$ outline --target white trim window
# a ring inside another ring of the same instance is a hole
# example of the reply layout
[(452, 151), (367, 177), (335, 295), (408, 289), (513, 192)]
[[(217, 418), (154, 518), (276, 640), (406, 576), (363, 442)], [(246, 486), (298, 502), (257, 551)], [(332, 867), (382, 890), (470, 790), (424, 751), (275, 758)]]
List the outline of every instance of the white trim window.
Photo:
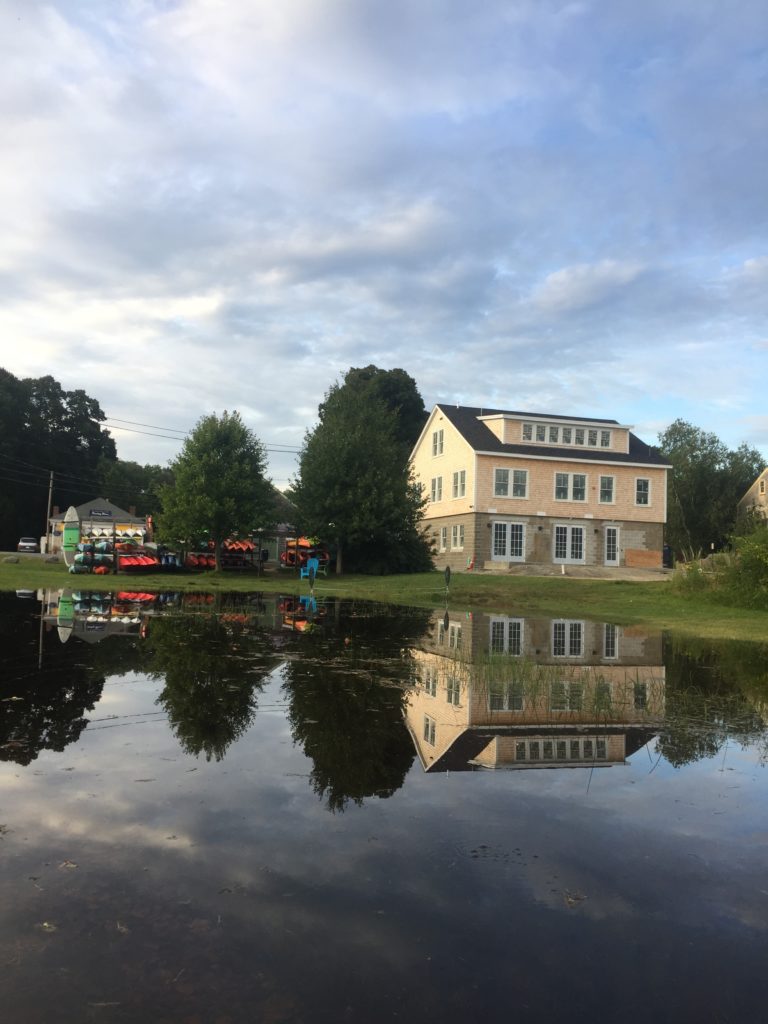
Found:
[(533, 425), (530, 423), (524, 423), (522, 426), (522, 441), (532, 441), (533, 437)]
[(425, 714), (424, 719), (424, 724), (423, 735), (424, 741), (433, 746), (435, 745), (436, 737), (436, 725), (435, 720)]
[(584, 625), (583, 621), (563, 620), (553, 620), (552, 625), (552, 657), (583, 657)]
[(439, 536), (439, 551), (444, 553), (447, 549), (448, 530), (447, 526), (440, 527)]
[(456, 650), (461, 648), (462, 642), (462, 627), (460, 624), (452, 623), (449, 624), (448, 637), (448, 646), (452, 649)]
[(465, 497), (466, 491), (466, 470), (461, 470), (453, 472), (452, 481), (452, 497), (455, 499)]
[(444, 446), (444, 430), (441, 428), (433, 432), (432, 437), (432, 456), (435, 457), (443, 454)]
[(613, 504), (615, 499), (615, 480), (614, 476), (604, 475), (599, 476), (599, 502), (605, 504)]
[(553, 680), (550, 687), (550, 711), (581, 711), (583, 706), (584, 687), (581, 681), (567, 680)]
[(524, 688), (522, 680), (511, 680), (506, 682), (495, 680), (489, 684), (489, 711), (507, 711), (522, 712), (524, 708)]
[(520, 618), (495, 617), (490, 620), (489, 650), (491, 654), (503, 654), (513, 656), (521, 656), (523, 651), (523, 638), (524, 620)]
[(600, 446), (603, 448), (610, 448), (611, 444), (611, 432), (608, 430), (600, 430)]
[(494, 497), (509, 497), (509, 481), (510, 473), (509, 469), (499, 468), (494, 469)]
[(435, 666), (424, 666), (423, 682), (424, 690), (427, 695), (431, 697), (436, 697), (437, 689), (437, 670)]
[(639, 506), (649, 506), (651, 502), (651, 483), (649, 478), (638, 477), (635, 481), (635, 504)]
[(555, 472), (555, 501), (564, 501), (585, 502), (587, 495), (587, 475), (582, 473), (575, 473)]
[(464, 524), (454, 524), (451, 528), (451, 550), (464, 550)]
[(430, 501), (434, 503), (442, 500), (442, 475), (431, 479)]
[(542, 738), (515, 741), (515, 762), (555, 762), (607, 760), (607, 743), (605, 737), (587, 738), (554, 739)]
[(514, 469), (512, 476), (512, 497), (526, 499), (528, 495), (528, 471), (523, 469)]
[(446, 680), (446, 699), (448, 703), (454, 706), (459, 706), (460, 700), (460, 681), (457, 675), (449, 674)]

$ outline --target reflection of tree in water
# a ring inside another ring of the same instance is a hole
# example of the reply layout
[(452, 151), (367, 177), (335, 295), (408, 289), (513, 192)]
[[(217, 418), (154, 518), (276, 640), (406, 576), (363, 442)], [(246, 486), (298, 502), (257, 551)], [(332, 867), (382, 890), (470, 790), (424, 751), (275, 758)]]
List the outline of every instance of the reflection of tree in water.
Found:
[(0, 610), (0, 647), (2, 654), (3, 695), (0, 701), (0, 760), (28, 765), (44, 750), (62, 751), (79, 738), (88, 721), (84, 713), (92, 710), (101, 695), (105, 679), (104, 672), (94, 653), (81, 645), (62, 645), (55, 630), (43, 635), (42, 659), (39, 665), (39, 603), (21, 602), (4, 594)]
[(668, 640), (665, 651), (666, 679), (666, 709), (665, 722), (657, 741), (658, 751), (675, 767), (716, 755), (730, 739), (742, 745), (765, 744), (766, 722), (758, 707), (763, 702), (768, 682), (768, 649), (763, 645), (734, 642), (686, 641)]
[(277, 661), (265, 634), (249, 635), (245, 623), (232, 616), (197, 614), (154, 619), (148, 643), (153, 653), (149, 670), (154, 677), (164, 679), (164, 687), (157, 700), (167, 711), (170, 723), (184, 751), (196, 756), (203, 752), (208, 760), (221, 760), (229, 746), (244, 733), (251, 723), (257, 707), (257, 693), (263, 686), (263, 678)]
[(333, 637), (303, 637), (301, 660), (290, 660), (284, 671), (285, 688), (290, 702), (289, 719), (294, 740), (313, 761), (312, 787), (332, 811), (343, 811), (350, 800), (360, 805), (367, 796), (390, 796), (401, 787), (415, 757), (413, 745), (404, 723), (405, 685), (411, 677), (411, 665), (400, 656), (401, 649), (423, 634), (428, 624), (427, 613), (388, 609), (360, 603), (336, 605)]

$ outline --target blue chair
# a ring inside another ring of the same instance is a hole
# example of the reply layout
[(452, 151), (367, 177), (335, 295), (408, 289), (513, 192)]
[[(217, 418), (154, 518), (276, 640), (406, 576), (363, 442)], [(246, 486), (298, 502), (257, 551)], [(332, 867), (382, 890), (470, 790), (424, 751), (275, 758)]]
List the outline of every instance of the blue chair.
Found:
[(319, 560), (315, 556), (307, 559), (306, 564), (300, 568), (300, 578), (308, 578), (313, 579), (317, 576), (319, 568)]

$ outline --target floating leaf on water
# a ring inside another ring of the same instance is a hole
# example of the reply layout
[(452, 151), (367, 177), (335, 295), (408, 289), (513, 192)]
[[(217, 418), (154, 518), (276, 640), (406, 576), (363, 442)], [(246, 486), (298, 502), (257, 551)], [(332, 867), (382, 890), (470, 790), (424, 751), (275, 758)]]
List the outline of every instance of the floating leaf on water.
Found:
[(74, 862), (67, 859), (60, 863), (59, 866), (60, 869), (75, 869), (78, 865)]
[(57, 931), (57, 926), (50, 922), (44, 921), (35, 926), (46, 933), (52, 933)]
[(573, 907), (577, 905), (588, 898), (587, 896), (581, 893), (565, 890), (563, 894), (566, 903), (569, 907)]

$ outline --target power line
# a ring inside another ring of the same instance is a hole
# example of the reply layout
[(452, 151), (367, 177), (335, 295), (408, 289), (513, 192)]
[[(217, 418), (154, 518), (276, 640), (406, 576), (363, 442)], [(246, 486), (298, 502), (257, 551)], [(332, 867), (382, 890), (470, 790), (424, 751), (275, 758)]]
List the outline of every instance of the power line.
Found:
[[(180, 440), (189, 435), (190, 431), (184, 431), (177, 428), (172, 428), (114, 417), (109, 417), (103, 421), (93, 419), (93, 422), (109, 426), (114, 423), (113, 429), (122, 431), (159, 437), (170, 440)], [(301, 451), (298, 445), (278, 442), (264, 442), (266, 450), (276, 453), (284, 450), (288, 453)], [(135, 427), (148, 427), (149, 431), (136, 430)], [(183, 436), (174, 438), (173, 433)], [(131, 424), (131, 427), (120, 425), (122, 424)], [(166, 433), (155, 433), (155, 431), (163, 431)]]

